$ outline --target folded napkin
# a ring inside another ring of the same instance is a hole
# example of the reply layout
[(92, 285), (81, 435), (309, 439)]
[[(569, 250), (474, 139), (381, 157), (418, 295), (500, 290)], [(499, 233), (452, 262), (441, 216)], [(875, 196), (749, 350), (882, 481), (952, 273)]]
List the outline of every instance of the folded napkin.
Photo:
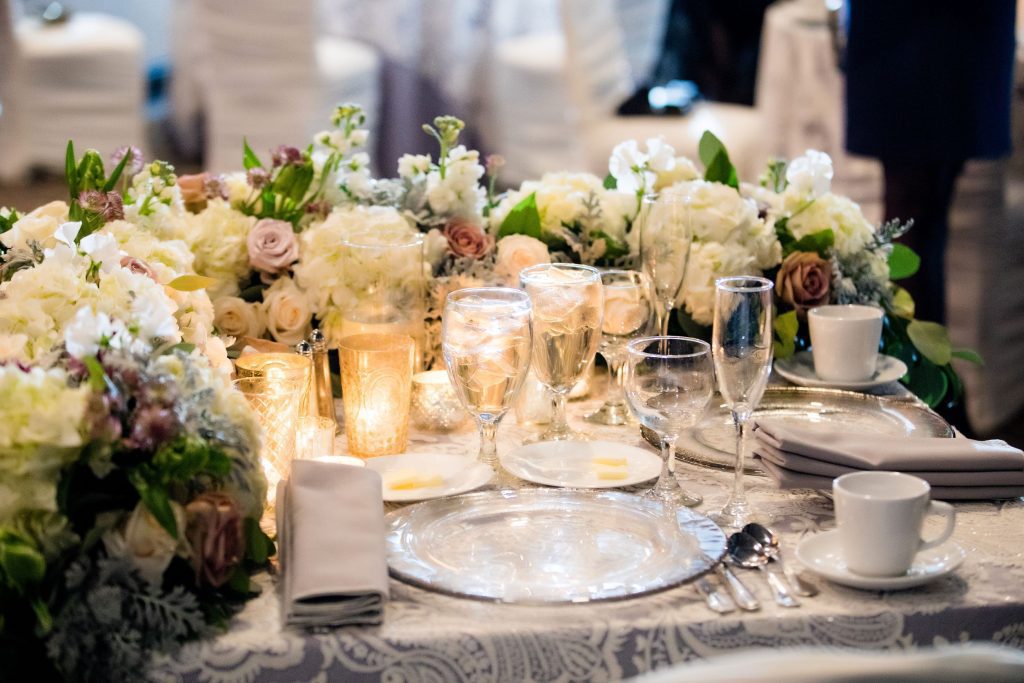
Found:
[(846, 473), (867, 470), (903, 471), (930, 482), (933, 498), (953, 500), (1008, 498), (1024, 495), (1024, 452), (998, 440), (981, 442), (963, 438), (898, 437), (889, 435), (827, 432), (790, 426), (773, 420), (759, 420), (755, 426), (753, 452), (781, 488), (803, 488), (830, 489), (834, 478)]
[(277, 501), (277, 521), (281, 555), (284, 619), (286, 624), (307, 627), (381, 623), (384, 603), (388, 597), (388, 574), (385, 543), (385, 528), (380, 475), (371, 469), (327, 462), (296, 460), (292, 466), (291, 480), (279, 483)]

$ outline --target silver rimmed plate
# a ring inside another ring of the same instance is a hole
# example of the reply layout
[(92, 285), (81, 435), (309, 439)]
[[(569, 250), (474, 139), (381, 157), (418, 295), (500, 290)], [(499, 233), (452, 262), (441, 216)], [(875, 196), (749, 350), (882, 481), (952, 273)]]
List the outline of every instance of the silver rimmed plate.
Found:
[(726, 537), (711, 520), (685, 507), (667, 515), (660, 503), (623, 492), (537, 489), (490, 491), (418, 503), (388, 514), (387, 559), (392, 576), (412, 584), (456, 596), (523, 604), (575, 603), (631, 597), (669, 588), (710, 571), (725, 553)]
[[(753, 418), (769, 418), (804, 429), (816, 429), (824, 432), (849, 431), (913, 437), (951, 437), (955, 434), (949, 424), (940, 416), (919, 403), (893, 398), (840, 390), (788, 386), (784, 387), (769, 386)], [(713, 401), (701, 422), (677, 441), (677, 455), (683, 460), (710, 467), (731, 470), (735, 467), (735, 432), (728, 406)], [(642, 427), (643, 437), (653, 444), (659, 443), (657, 435)], [(761, 475), (765, 473), (758, 467), (747, 465), (746, 473)]]

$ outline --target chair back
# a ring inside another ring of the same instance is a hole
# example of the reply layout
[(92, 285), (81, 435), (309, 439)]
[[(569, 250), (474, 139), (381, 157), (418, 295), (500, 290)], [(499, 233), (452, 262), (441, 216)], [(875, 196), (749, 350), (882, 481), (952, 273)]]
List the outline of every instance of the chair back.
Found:
[(657, 64), (664, 42), (669, 10), (669, 0), (616, 0), (616, 12), (621, 28), (633, 80), (637, 86), (649, 81)]
[(626, 46), (616, 12), (615, 0), (560, 0), (560, 11), (566, 43), (566, 66), (567, 88), (581, 123), (586, 126), (613, 115), (618, 105), (631, 94), (634, 87)]

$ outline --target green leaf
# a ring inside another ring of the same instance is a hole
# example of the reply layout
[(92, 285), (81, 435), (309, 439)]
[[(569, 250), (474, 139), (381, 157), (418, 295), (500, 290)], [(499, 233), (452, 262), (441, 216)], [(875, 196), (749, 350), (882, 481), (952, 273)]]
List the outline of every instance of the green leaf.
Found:
[(76, 173), (79, 186), (79, 190), (100, 190), (105, 184), (105, 176), (103, 160), (98, 151), (89, 148), (84, 154), (78, 165)]
[(724, 144), (710, 131), (705, 131), (700, 140), (698, 150), (700, 158), (705, 167), (705, 180), (713, 182), (719, 182), (738, 189), (739, 185), (738, 175), (734, 166), (731, 162)]
[(0, 536), (0, 580), (8, 587), (23, 594), (27, 588), (42, 581), (45, 574), (46, 565), (44, 556), (34, 544), (21, 535), (11, 531), (5, 531)]
[(806, 235), (790, 245), (789, 254), (796, 251), (805, 252), (815, 252), (823, 258), (827, 258), (834, 244), (834, 234), (831, 228), (827, 228), (818, 232)]
[(603, 183), (603, 187), (610, 190), (617, 189), (617, 181), (615, 177), (610, 173), (605, 176)]
[(912, 320), (907, 327), (907, 334), (914, 345), (921, 354), (931, 362), (938, 366), (944, 366), (950, 362), (952, 355), (952, 350), (947, 328), (937, 323), (924, 321)]
[(65, 177), (73, 203), (77, 198), (79, 193), (78, 188), (78, 183), (79, 185), (73, 141), (69, 140), (66, 148), (65, 171)]
[(892, 301), (891, 308), (892, 313), (896, 315), (909, 320), (913, 319), (915, 308), (915, 303), (911, 295), (906, 289), (896, 286)]
[(36, 631), (39, 636), (44, 636), (52, 630), (53, 624), (52, 615), (47, 605), (42, 599), (37, 596), (32, 599), (30, 603), (32, 609), (36, 617), (38, 624)]
[(244, 169), (247, 171), (253, 168), (264, 168), (258, 157), (248, 144), (247, 139), (243, 138), (243, 161)]
[(162, 486), (154, 486), (149, 483), (138, 468), (129, 473), (129, 479), (139, 495), (143, 503), (156, 520), (168, 533), (174, 539), (178, 538), (177, 524), (167, 491)]
[(106, 387), (106, 375), (102, 366), (96, 357), (91, 355), (81, 359), (88, 372), (90, 387), (95, 391), (103, 391)]
[(954, 349), (951, 353), (952, 357), (958, 358), (982, 366), (985, 364), (983, 359), (978, 352), (972, 349), (962, 348), (964, 349)]
[(217, 279), (195, 274), (186, 274), (178, 277), (171, 281), (167, 286), (178, 291), (185, 292), (190, 292), (208, 288), (214, 286), (219, 282)]
[(260, 529), (258, 521), (253, 518), (246, 518), (244, 521), (244, 530), (246, 541), (246, 557), (258, 565), (265, 564), (274, 551), (274, 545), (271, 539)]
[(939, 405), (948, 390), (948, 378), (941, 368), (926, 360), (922, 360), (919, 364), (909, 370), (907, 387), (923, 401), (933, 408)]
[(541, 221), (536, 201), (536, 193), (531, 193), (514, 206), (503, 221), (499, 230), (499, 237), (515, 234), (523, 234), (540, 240), (542, 235), (541, 226)]
[(249, 575), (245, 567), (239, 566), (228, 579), (226, 586), (231, 590), (241, 594), (246, 595), (250, 592), (251, 584)]
[(888, 263), (890, 271), (890, 278), (893, 280), (903, 279), (914, 275), (919, 269), (921, 261), (920, 257), (910, 248), (900, 243), (894, 243), (892, 251), (888, 259)]
[(795, 341), (799, 328), (799, 322), (795, 309), (775, 317), (773, 322), (774, 340), (774, 356), (779, 359), (788, 359), (795, 353)]
[(122, 174), (131, 155), (130, 149), (124, 156), (111, 173), (102, 189), (104, 193), (112, 191)]

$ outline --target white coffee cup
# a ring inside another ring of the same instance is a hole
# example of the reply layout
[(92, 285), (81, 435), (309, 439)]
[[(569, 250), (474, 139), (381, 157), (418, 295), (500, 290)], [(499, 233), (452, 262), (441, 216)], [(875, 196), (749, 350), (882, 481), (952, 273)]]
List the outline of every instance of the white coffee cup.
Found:
[(883, 319), (883, 310), (872, 306), (856, 305), (827, 305), (811, 309), (808, 313), (808, 319), (815, 372), (821, 379), (832, 381), (860, 381), (869, 379), (875, 374)]
[[(899, 472), (866, 471), (842, 475), (833, 481), (834, 501), (841, 553), (850, 572), (866, 576), (886, 577), (904, 575), (912, 565), (915, 555), (920, 551), (940, 545), (951, 536), (955, 525), (955, 510), (947, 503), (930, 500), (930, 485), (920, 478)], [(927, 514), (937, 514), (946, 517), (946, 527), (939, 536), (927, 541), (921, 538), (922, 525)]]

